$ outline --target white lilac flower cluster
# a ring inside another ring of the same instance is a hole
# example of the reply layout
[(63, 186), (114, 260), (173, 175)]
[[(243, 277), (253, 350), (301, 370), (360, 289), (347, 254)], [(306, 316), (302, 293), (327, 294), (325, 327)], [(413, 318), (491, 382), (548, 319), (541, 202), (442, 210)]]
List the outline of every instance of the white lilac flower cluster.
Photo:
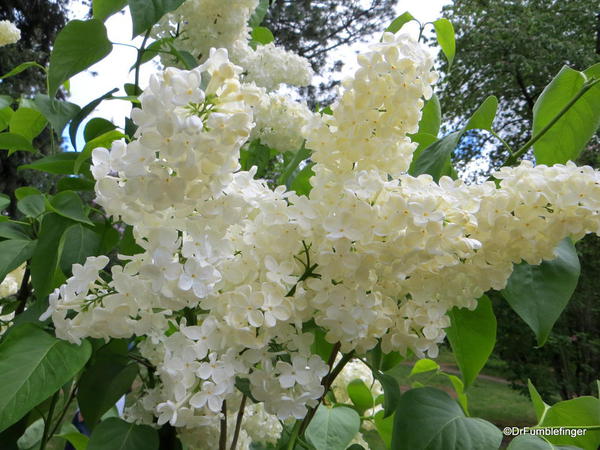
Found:
[[(17, 294), (23, 278), (25, 270), (25, 264), (24, 264), (7, 274), (3, 281), (0, 284), (0, 299), (8, 297)], [(3, 305), (0, 305), (0, 336), (4, 334), (4, 333), (11, 325), (15, 315), (14, 311), (9, 312), (6, 314), (2, 314)]]
[(19, 29), (11, 22), (7, 20), (0, 20), (0, 47), (15, 43), (19, 41), (21, 37), (21, 33)]
[[(166, 15), (153, 30), (156, 38), (167, 38), (173, 36), (182, 36), (176, 41), (181, 50), (188, 51), (202, 62), (206, 60), (211, 48), (226, 48), (229, 52), (231, 61), (244, 69), (242, 77), (244, 82), (254, 82), (259, 86), (274, 90), (282, 83), (298, 86), (308, 85), (312, 77), (312, 69), (306, 59), (273, 44), (259, 45), (255, 49), (250, 46), (250, 29), (247, 25), (251, 15), (259, 4), (259, 0), (188, 0), (173, 12)], [(173, 65), (176, 61), (163, 57), (163, 64)]]
[[(128, 413), (130, 420), (173, 424), (204, 436), (206, 448), (215, 448), (219, 418), (241, 403), (240, 381), (259, 403), (251, 410), (270, 426), (257, 433), (248, 417), (240, 439), (274, 441), (279, 430), (276, 419), (302, 418), (323, 394), (322, 380), (330, 368), (310, 350), (314, 338), (307, 323), (324, 328), (328, 342), (339, 343), (342, 352), (364, 353), (381, 341), (382, 349), (435, 357), (449, 322), (446, 312), (455, 306), (474, 308), (483, 291), (503, 288), (515, 262), (537, 263), (553, 256), (552, 250), (562, 238), (600, 231), (600, 173), (571, 164), (533, 167), (529, 162), (497, 172), (498, 186), (491, 182), (470, 186), (444, 176), (437, 184), (429, 175), (407, 176), (415, 145), (407, 135), (417, 130), (423, 104), (436, 77), (429, 54), (408, 36), (388, 34), (359, 59), (360, 67), (355, 77), (344, 82), (344, 90), (331, 115), (312, 114), (302, 129), (315, 162), (310, 199), (280, 187), (272, 190), (251, 171), (239, 171), (239, 149), (249, 138), (254, 123), (260, 123), (260, 88), (239, 82), (242, 69), (229, 62), (226, 49), (212, 50), (204, 64), (190, 72), (171, 68), (153, 77), (132, 117), (139, 127), (134, 142), (115, 142), (111, 149), (94, 149), (93, 162), (97, 199), (107, 212), (133, 226), (135, 239), (144, 251), (111, 268), (110, 278), (100, 271), (109, 263), (106, 257), (89, 258), (85, 265), (73, 267), (73, 277), (51, 295), (49, 308), (58, 336), (76, 343), (85, 337), (103, 338), (141, 337), (139, 351), (155, 367), (159, 383), (144, 391)], [(211, 77), (203, 91), (200, 86), (205, 76)]]

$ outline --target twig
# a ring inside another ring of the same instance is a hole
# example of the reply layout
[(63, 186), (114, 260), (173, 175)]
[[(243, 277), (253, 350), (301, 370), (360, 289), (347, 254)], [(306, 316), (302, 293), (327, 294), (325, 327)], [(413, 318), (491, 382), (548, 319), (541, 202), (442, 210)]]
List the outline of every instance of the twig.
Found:
[(219, 448), (219, 450), (226, 450), (227, 438), (227, 411), (226, 400), (223, 400), (222, 409), (221, 413), (222, 411), (223, 417), (221, 418), (220, 425)]
[(238, 411), (233, 439), (231, 445), (230, 450), (235, 450), (239, 436), (240, 431), (245, 407), (247, 399), (247, 395), (246, 397), (245, 393), (242, 397), (241, 403)]

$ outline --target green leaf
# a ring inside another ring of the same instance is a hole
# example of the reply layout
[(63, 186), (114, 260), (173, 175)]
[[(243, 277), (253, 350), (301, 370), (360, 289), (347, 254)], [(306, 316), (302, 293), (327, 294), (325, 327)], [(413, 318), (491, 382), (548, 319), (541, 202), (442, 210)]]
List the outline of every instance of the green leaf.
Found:
[(512, 274), (508, 281), (505, 289), (501, 291), (503, 296), (507, 300), (511, 307), (527, 324), (534, 331), (539, 346), (544, 345), (554, 324), (567, 304), (577, 284), (580, 271), (580, 266), (576, 250), (570, 239), (566, 238), (555, 249), (556, 259), (548, 261), (544, 261), (539, 265), (533, 266), (524, 262), (514, 266)]
[(16, 151), (25, 151), (34, 152), (36, 151), (29, 140), (21, 135), (9, 132), (0, 133), (0, 150), (8, 150), (10, 156)]
[(133, 37), (140, 35), (149, 29), (161, 19), (163, 15), (178, 8), (182, 4), (184, 0), (128, 0), (132, 18), (133, 26)]
[(75, 221), (85, 223), (89, 225), (93, 225), (91, 221), (88, 218), (84, 209), (84, 205), (79, 195), (72, 191), (62, 191), (54, 196), (49, 202), (52, 210), (58, 214)]
[[(559, 402), (555, 404), (547, 410), (543, 421), (538, 425), (544, 427), (566, 427), (564, 428), (585, 426), (592, 427), (600, 427), (600, 399), (589, 396), (583, 396), (573, 399)], [(546, 439), (553, 444), (560, 445), (569, 445), (579, 447), (585, 450), (597, 450), (600, 446), (600, 429), (588, 430), (584, 435), (573, 437), (568, 435), (562, 436), (545, 436)]]
[(0, 194), (0, 211), (2, 211), (5, 209), (10, 205), (11, 201), (10, 197), (4, 194)]
[(268, 146), (262, 144), (257, 140), (250, 142), (247, 149), (242, 149), (240, 152), (240, 162), (242, 169), (246, 171), (251, 169), (251, 167), (255, 166), (257, 167), (256, 178), (263, 178), (267, 170), (273, 153), (277, 153), (271, 150)]
[(248, 25), (250, 28), (254, 28), (260, 26), (264, 19), (267, 13), (269, 8), (270, 0), (259, 0), (259, 3), (256, 8), (249, 20)]
[(529, 378), (528, 381), (528, 389), (530, 396), (536, 415), (538, 422), (541, 421), (549, 407), (543, 400), (541, 396)]
[(39, 300), (44, 298), (60, 285), (60, 280), (55, 280), (55, 274), (59, 267), (59, 263), (64, 243), (63, 236), (64, 232), (73, 222), (57, 214), (50, 213), (44, 216), (42, 223), (37, 246), (33, 254), (30, 267), (32, 283), (36, 297)]
[(14, 191), (16, 199), (20, 200), (28, 196), (33, 195), (42, 195), (42, 194), (37, 188), (30, 186), (25, 186), (18, 188)]
[(71, 269), (73, 264), (83, 264), (88, 256), (93, 256), (98, 255), (101, 243), (101, 237), (96, 232), (89, 228), (85, 227), (82, 224), (78, 223), (68, 227), (64, 234), (64, 246), (60, 261), (60, 268), (63, 273), (68, 276), (71, 274)]
[(36, 218), (45, 211), (45, 200), (44, 195), (38, 194), (36, 195), (30, 195), (25, 197), (17, 202), (17, 209), (23, 214), (27, 217)]
[(520, 435), (511, 440), (510, 444), (508, 445), (507, 450), (554, 450), (558, 448), (543, 439), (539, 437), (528, 434), (523, 434), (525, 435)]
[(443, 372), (441, 373), (444, 375), (450, 380), (457, 395), (457, 400), (463, 409), (466, 415), (469, 415), (468, 408), (468, 399), (464, 391), (464, 384), (461, 379), (454, 375)]
[(107, 254), (111, 252), (118, 244), (120, 239), (120, 234), (112, 225), (108, 220), (104, 222), (100, 222), (95, 224), (95, 231), (100, 237), (100, 247), (99, 254)]
[(79, 154), (75, 162), (74, 169), (75, 173), (79, 173), (82, 164), (91, 157), (93, 149), (100, 147), (110, 148), (113, 141), (124, 138), (125, 136), (124, 134), (116, 130), (112, 130), (104, 133), (98, 136), (87, 142), (83, 149)]
[(7, 239), (31, 240), (31, 227), (29, 226), (11, 222), (0, 223), (0, 237)]
[(374, 404), (373, 397), (370, 390), (363, 380), (359, 379), (353, 379), (347, 386), (347, 390), (349, 397), (354, 405), (361, 411), (363, 412), (368, 409), (372, 408)]
[(257, 44), (264, 45), (268, 44), (274, 41), (274, 37), (272, 33), (268, 28), (260, 26), (252, 28), (251, 36), (252, 42), (251, 40), (251, 45), (253, 43)]
[(280, 185), (285, 185), (289, 188), (291, 184), (293, 172), (297, 169), (301, 162), (311, 156), (311, 152), (308, 148), (307, 150), (304, 146), (296, 152), (293, 156), (292, 160), (288, 163), (281, 175), (276, 182)]
[(21, 264), (30, 259), (36, 246), (36, 241), (20, 239), (12, 239), (8, 240), (0, 241), (0, 284), (8, 274), (20, 266)]
[[(598, 83), (587, 91), (534, 145), (534, 153), (537, 164), (544, 164), (551, 165), (577, 159), (586, 144), (595, 133), (600, 125), (600, 84)], [(533, 136), (537, 135), (575, 96), (581, 89), (587, 80), (586, 74), (564, 66), (556, 76), (538, 97), (533, 109)], [(594, 74), (596, 78), (600, 78), (600, 63), (587, 70), (588, 75)]]
[(197, 58), (195, 57), (190, 53), (186, 51), (178, 51), (177, 50), (176, 55), (179, 61), (181, 61), (184, 65), (186, 70), (190, 70), (198, 66), (199, 62)]
[(484, 295), (478, 301), (477, 308), (473, 310), (453, 308), (448, 314), (451, 320), (451, 326), (445, 330), (458, 365), (461, 371), (466, 389), (470, 386), (486, 363), (495, 345), (496, 339), (496, 320), (490, 299)]
[(384, 30), (387, 32), (396, 33), (407, 23), (413, 20), (417, 20), (408, 12), (405, 12), (393, 20), (389, 26)]
[(7, 95), (0, 95), (0, 110), (6, 109), (6, 108), (11, 106), (13, 102), (13, 101), (12, 97)]
[(74, 163), (79, 153), (73, 152), (66, 152), (55, 155), (47, 156), (37, 160), (29, 164), (22, 165), (18, 167), (18, 170), (31, 169), (56, 174), (74, 174)]
[(464, 131), (457, 131), (446, 136), (425, 148), (416, 159), (409, 173), (414, 176), (425, 174), (431, 175), (436, 182), (441, 176), (449, 174), (448, 170), (450, 163), (452, 153), (457, 146)]
[(105, 119), (101, 118), (92, 118), (86, 125), (84, 129), (84, 141), (88, 142), (97, 137), (108, 132), (113, 130), (117, 128), (113, 123)]
[(93, 18), (100, 20), (104, 22), (107, 18), (116, 13), (122, 9), (127, 5), (127, 0), (93, 0), (92, 4)]
[(147, 425), (138, 425), (126, 422), (118, 418), (110, 418), (101, 422), (94, 430), (88, 443), (87, 450), (158, 450), (159, 446), (158, 431)]
[(305, 437), (308, 443), (312, 445), (317, 449), (338, 450), (344, 450), (358, 432), (360, 428), (360, 418), (357, 412), (350, 408), (346, 407), (342, 407), (330, 408), (320, 405), (311, 421), (305, 431)]
[(112, 96), (112, 94), (118, 91), (118, 89), (114, 88), (103, 95), (93, 100), (78, 111), (75, 116), (71, 122), (69, 129), (69, 134), (73, 148), (77, 149), (76, 142), (76, 137), (78, 128), (81, 122), (104, 100)]
[(95, 186), (95, 181), (84, 178), (69, 176), (71, 177), (64, 177), (59, 180), (57, 184), (57, 191), (59, 192), (67, 190), (78, 191), (93, 191)]
[(427, 100), (423, 108), (421, 117), (419, 124), (418, 133), (426, 133), (435, 137), (438, 135), (441, 124), (441, 106), (437, 95), (433, 94), (431, 98)]
[(498, 104), (498, 98), (492, 95), (487, 97), (484, 101), (474, 113), (469, 120), (465, 128), (465, 131), (472, 129), (480, 129), (492, 131), (492, 124), (496, 115)]
[(436, 371), (440, 369), (439, 364), (431, 359), (424, 358), (417, 361), (414, 365), (410, 372), (409, 376), (413, 376), (417, 374), (425, 373), (431, 371)]
[(37, 110), (25, 107), (19, 107), (12, 116), (9, 123), (9, 128), (10, 132), (25, 137), (30, 142), (41, 133), (46, 126), (47, 122), (43, 115)]
[(387, 354), (383, 354), (380, 369), (384, 372), (390, 370), (395, 367), (401, 362), (405, 359), (399, 352), (391, 352)]
[(456, 47), (455, 40), (455, 34), (453, 26), (451, 22), (444, 17), (433, 22), (438, 42), (442, 50), (448, 61), (448, 67), (451, 67), (455, 54)]
[(374, 423), (378, 433), (379, 433), (387, 448), (391, 448), (391, 443), (393, 432), (394, 414), (384, 419), (384, 411), (378, 411), (374, 417)]
[(314, 175), (314, 171), (312, 169), (314, 163), (307, 164), (302, 170), (301, 169), (291, 183), (289, 188), (297, 193), (295, 194), (308, 196), (313, 186), (310, 183), (310, 178)]
[(130, 360), (127, 358), (128, 344), (127, 340), (113, 340), (100, 348), (93, 357), (91, 362), (80, 377), (77, 399), (87, 426), (93, 429), (102, 416), (125, 394), (129, 391), (138, 371), (136, 364), (130, 364)]
[(492, 424), (481, 419), (466, 417), (460, 406), (445, 392), (429, 387), (408, 390), (400, 399), (395, 415), (394, 431), (392, 441), (392, 448), (396, 450), (426, 450), (490, 449), (499, 449), (502, 439), (502, 433)]
[(88, 342), (84, 340), (81, 345), (75, 345), (55, 338), (33, 324), (24, 324), (15, 327), (0, 345), (0, 431), (5, 429), (25, 415), (31, 409), (46, 399), (59, 389), (81, 370), (91, 355), (91, 347)]
[(17, 440), (17, 444), (20, 449), (34, 449), (35, 444), (39, 444), (42, 438), (44, 429), (44, 418), (39, 418), (28, 427), (23, 435)]
[(390, 375), (376, 371), (372, 371), (374, 376), (381, 384), (384, 391), (384, 418), (386, 418), (393, 414), (396, 409), (401, 396), (400, 388), (397, 380)]
[[(0, 131), (4, 131), (8, 127), (10, 120), (10, 119), (14, 113), (13, 109), (8, 106), (1, 108), (0, 109)], [(0, 100), (1, 102), (1, 98), (0, 96)]]
[(63, 130), (68, 122), (74, 118), (80, 110), (79, 106), (73, 103), (52, 98), (44, 94), (37, 94), (34, 101), (38, 109), (50, 123), (57, 135), (61, 136)]
[(45, 68), (36, 62), (32, 61), (28, 61), (30, 62), (25, 62), (17, 66), (5, 74), (1, 76), (0, 75), (0, 80), (16, 75), (31, 67), (37, 67), (45, 71)]
[(89, 441), (89, 437), (79, 432), (73, 425), (69, 424), (71, 426), (66, 428), (65, 426), (66, 430), (63, 429), (61, 433), (54, 436), (63, 439), (67, 441), (77, 450), (86, 450)]
[(133, 233), (133, 227), (129, 225), (125, 229), (123, 236), (119, 245), (119, 253), (125, 255), (129, 255), (129, 256), (145, 252), (144, 249), (136, 243)]
[(54, 96), (60, 85), (74, 75), (88, 68), (108, 55), (112, 50), (112, 43), (108, 40), (106, 29), (103, 23), (97, 19), (92, 19), (87, 21), (75, 20), (70, 21), (60, 32), (55, 40), (53, 50), (50, 57), (50, 63), (48, 75), (49, 95)]

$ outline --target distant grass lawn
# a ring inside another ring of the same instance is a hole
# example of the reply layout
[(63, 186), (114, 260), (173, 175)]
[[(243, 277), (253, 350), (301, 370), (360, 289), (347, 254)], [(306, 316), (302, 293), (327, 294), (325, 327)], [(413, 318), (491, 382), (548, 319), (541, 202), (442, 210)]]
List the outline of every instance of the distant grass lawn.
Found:
[[(501, 428), (505, 426), (522, 426), (533, 425), (537, 422), (534, 411), (529, 398), (512, 389), (508, 383), (479, 377), (467, 390), (469, 412), (471, 416), (485, 419), (495, 424)], [(426, 385), (443, 389), (455, 398), (454, 391), (448, 378), (442, 375), (437, 375), (433, 372), (418, 375), (408, 378), (413, 363), (404, 362), (387, 372), (396, 378), (404, 389), (408, 389), (413, 382), (419, 382)], [(436, 360), (440, 365), (450, 366), (456, 371), (455, 362), (451, 353), (444, 350)], [(499, 376), (498, 370), (494, 367), (490, 367), (490, 371), (487, 367), (482, 370), (483, 375)]]

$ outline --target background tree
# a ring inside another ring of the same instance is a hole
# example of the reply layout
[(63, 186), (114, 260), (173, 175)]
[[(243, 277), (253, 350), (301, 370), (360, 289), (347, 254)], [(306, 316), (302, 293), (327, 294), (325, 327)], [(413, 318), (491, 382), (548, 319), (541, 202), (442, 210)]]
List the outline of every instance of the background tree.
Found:
[[(380, 32), (394, 19), (397, 0), (371, 0), (367, 2), (359, 0), (278, 0), (273, 2), (263, 24), (273, 32), (277, 43), (309, 60), (315, 72), (321, 74), (331, 51), (343, 45), (349, 45), (365, 39), (372, 33)], [(301, 94), (313, 107), (317, 102), (322, 105), (331, 103), (333, 99), (333, 87), (339, 83), (331, 78), (332, 72), (340, 71), (344, 61), (338, 60), (327, 68), (328, 72), (318, 84), (309, 86), (300, 90)]]
[[(590, 0), (557, 1), (553, 0), (457, 0), (444, 8), (444, 14), (455, 26), (457, 37), (457, 54), (451, 70), (445, 60), (441, 60), (442, 83), (439, 92), (444, 114), (464, 122), (488, 95), (496, 95), (500, 102), (495, 128), (516, 149), (527, 140), (532, 126), (533, 106), (543, 89), (565, 64), (581, 71), (598, 61), (598, 3)], [(581, 274), (576, 291), (545, 345), (535, 349), (535, 336), (499, 295), (493, 295), (498, 324), (498, 337), (495, 354), (507, 363), (507, 376), (517, 388), (526, 391), (527, 378), (531, 379), (543, 395), (549, 398), (567, 398), (596, 392), (594, 385), (600, 363), (600, 337), (595, 326), (600, 319), (599, 297), (600, 287), (600, 240), (595, 236), (587, 236), (576, 244), (581, 264)], [(463, 139), (454, 156), (456, 165), (467, 178), (484, 177), (507, 158), (508, 154), (498, 141), (486, 132), (471, 131), (468, 139)], [(597, 140), (590, 144), (577, 163), (599, 167)], [(480, 160), (475, 169), (467, 164), (474, 159)], [(482, 153), (483, 148), (492, 150), (487, 154)]]
[[(598, 62), (598, 15), (600, 11), (599, 3), (594, 0), (455, 0), (443, 9), (444, 15), (452, 21), (456, 32), (456, 58), (450, 70), (443, 59), (439, 70), (444, 75), (439, 89), (443, 111), (446, 116), (466, 120), (488, 95), (495, 95), (501, 100), (495, 126), (501, 137), (508, 137), (513, 148), (517, 148), (528, 139), (532, 123), (533, 104), (543, 89), (565, 64), (577, 70), (582, 70)], [(472, 132), (474, 139), (467, 139), (456, 154), (457, 169), (464, 169), (467, 163), (475, 157), (483, 160), (471, 175), (484, 175), (507, 158), (507, 153), (497, 140), (485, 133)], [(488, 164), (481, 152), (483, 148), (491, 148)]]
[[(58, 32), (63, 28), (67, 21), (67, 6), (71, 0), (1, 0), (0, 5), (0, 20), (9, 20), (21, 30), (20, 42), (0, 48), (0, 74), (3, 74), (25, 61), (35, 61), (45, 67), (48, 62), (52, 45)], [(27, 185), (45, 186), (48, 182), (49, 175), (28, 171), (17, 171), (17, 167), (37, 158), (29, 152), (18, 152), (9, 158), (6, 151), (0, 151), (0, 192), (8, 195), (13, 193), (16, 188)], [(0, 80), (0, 95), (7, 95), (18, 101), (20, 97), (31, 98), (38, 92), (45, 92), (46, 88), (45, 73), (36, 68), (32, 68), (15, 76)], [(35, 141), (36, 147), (46, 154), (49, 147), (50, 137), (50, 130), (45, 130)], [(8, 210), (11, 215), (15, 215), (15, 201)]]

